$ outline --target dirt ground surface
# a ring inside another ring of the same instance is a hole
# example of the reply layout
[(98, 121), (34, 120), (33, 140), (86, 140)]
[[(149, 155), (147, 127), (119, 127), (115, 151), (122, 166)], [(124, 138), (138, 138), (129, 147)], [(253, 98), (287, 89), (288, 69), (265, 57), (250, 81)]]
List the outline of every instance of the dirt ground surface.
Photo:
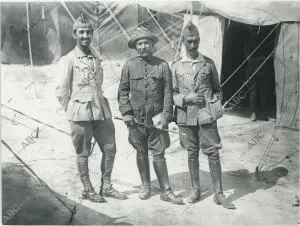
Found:
[[(218, 125), (223, 147), (220, 152), (223, 171), (223, 180), (224, 194), (237, 206), (237, 210), (228, 210), (213, 203), (212, 185), (206, 156), (200, 154), (200, 173), (202, 196), (201, 201), (192, 205), (186, 202), (191, 186), (187, 163), (187, 152), (180, 147), (178, 135), (170, 132), (171, 146), (165, 152), (172, 189), (185, 200), (186, 205), (176, 205), (161, 201), (159, 196), (160, 190), (152, 165), (151, 172), (153, 193), (149, 200), (139, 200), (138, 191), (141, 184), (135, 161), (135, 151), (127, 142), (128, 130), (122, 121), (114, 120), (116, 129), (117, 153), (112, 178), (113, 186), (128, 195), (128, 200), (116, 200), (107, 198), (107, 203), (95, 203), (80, 199), (82, 186), (77, 173), (75, 161), (76, 155), (69, 136), (54, 129), (36, 122), (4, 106), (18, 110), (47, 124), (69, 133), (70, 129), (65, 117), (54, 95), (57, 65), (48, 66), (31, 68), (23, 65), (1, 65), (1, 130), (2, 138), (54, 192), (53, 194), (31, 174), (11, 153), (5, 146), (1, 145), (2, 161), (2, 224), (62, 225), (66, 224), (111, 225), (296, 225), (300, 223), (299, 214), (299, 150), (299, 130), (273, 128), (276, 122), (268, 121), (251, 122), (246, 111), (239, 111), (226, 112), (225, 116), (218, 121)], [(103, 86), (105, 95), (109, 98), (112, 110), (114, 116), (120, 116), (116, 100), (118, 81), (123, 62), (107, 61), (104, 65), (105, 78)], [(97, 191), (100, 185), (100, 172), (101, 152), (96, 145), (89, 161), (91, 179)], [(258, 176), (254, 172), (259, 163), (265, 171)], [(68, 222), (71, 216), (70, 211), (75, 205), (77, 210), (72, 222)], [(250, 148), (248, 142), (259, 135), (259, 140)], [(34, 135), (37, 127), (39, 127), (38, 138), (27, 138)], [(176, 125), (171, 124), (170, 129), (177, 129)], [(63, 205), (55, 196), (59, 197), (64, 203)]]

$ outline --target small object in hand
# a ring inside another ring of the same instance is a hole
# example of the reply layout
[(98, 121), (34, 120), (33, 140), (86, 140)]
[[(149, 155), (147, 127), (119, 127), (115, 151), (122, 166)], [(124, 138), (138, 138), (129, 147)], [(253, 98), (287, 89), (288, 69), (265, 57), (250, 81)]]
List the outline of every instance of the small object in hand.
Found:
[(156, 128), (160, 130), (165, 129), (169, 128), (168, 127), (168, 122), (163, 116), (162, 118), (162, 113), (160, 113), (156, 115), (152, 118), (153, 123)]
[(160, 113), (156, 115), (152, 118), (152, 121), (155, 127), (157, 127), (160, 123), (160, 121), (162, 113)]

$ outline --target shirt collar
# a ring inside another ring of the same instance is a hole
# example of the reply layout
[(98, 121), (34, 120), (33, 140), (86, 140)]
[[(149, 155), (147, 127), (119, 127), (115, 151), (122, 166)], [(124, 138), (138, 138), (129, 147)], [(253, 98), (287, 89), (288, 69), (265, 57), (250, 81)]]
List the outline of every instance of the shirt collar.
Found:
[(88, 54), (84, 53), (77, 45), (74, 50), (76, 54), (77, 57), (82, 57), (95, 58), (95, 54), (90, 50), (90, 53)]
[(142, 58), (139, 54), (137, 54), (137, 58), (139, 58), (141, 60), (148, 61), (146, 62), (151, 62), (154, 58), (154, 56), (152, 55), (150, 55), (152, 56), (147, 59)]

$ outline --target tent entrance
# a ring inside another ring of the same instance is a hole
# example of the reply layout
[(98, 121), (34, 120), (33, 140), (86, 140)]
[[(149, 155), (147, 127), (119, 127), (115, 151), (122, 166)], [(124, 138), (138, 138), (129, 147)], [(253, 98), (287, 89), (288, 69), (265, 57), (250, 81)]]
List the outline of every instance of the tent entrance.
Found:
[[(245, 86), (241, 91), (241, 95), (236, 95), (239, 97), (245, 97), (239, 100), (231, 101), (228, 107), (245, 111), (249, 114), (253, 108), (253, 104), (256, 104), (256, 110), (258, 114), (264, 112), (262, 115), (267, 115), (275, 117), (276, 111), (275, 82), (274, 59), (273, 54), (261, 67), (261, 65), (270, 53), (274, 50), (277, 30), (275, 26), (255, 26), (226, 20), (225, 26), (223, 48), (221, 82), (222, 84), (235, 72), (231, 79), (223, 85), (224, 99), (225, 101), (229, 100), (234, 94), (255, 71), (260, 67), (260, 68), (250, 81), (249, 85)], [(257, 49), (249, 59), (243, 64), (247, 57), (257, 48)], [(254, 99), (255, 95), (252, 91), (256, 90), (256, 99)], [(244, 65), (239, 68), (240, 64)], [(249, 103), (252, 99), (252, 104)], [(256, 48), (260, 45), (262, 43), (260, 47)]]

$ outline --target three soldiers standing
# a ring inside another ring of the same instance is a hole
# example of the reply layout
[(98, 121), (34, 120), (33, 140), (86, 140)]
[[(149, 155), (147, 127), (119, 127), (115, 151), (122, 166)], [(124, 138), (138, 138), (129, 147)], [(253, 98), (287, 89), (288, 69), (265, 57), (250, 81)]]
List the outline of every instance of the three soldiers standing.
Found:
[[(215, 194), (214, 199), (217, 204), (221, 204), (226, 208), (234, 208), (234, 205), (226, 200), (223, 194), (219, 150), (222, 146), (217, 127), (216, 119), (207, 115), (206, 106), (208, 102), (214, 99), (221, 100), (222, 94), (216, 69), (213, 61), (197, 52), (200, 40), (198, 30), (192, 23), (188, 23), (184, 29), (183, 40), (185, 50), (185, 55), (172, 64), (172, 73), (167, 62), (153, 55), (153, 48), (158, 39), (145, 28), (139, 26), (128, 43), (128, 47), (137, 51), (137, 56), (127, 61), (123, 68), (118, 91), (119, 108), (129, 131), (128, 141), (137, 150), (136, 159), (137, 166), (142, 182), (142, 188), (139, 194), (139, 199), (147, 199), (151, 197), (151, 183), (148, 153), (150, 150), (153, 160), (153, 166), (162, 191), (161, 200), (177, 204), (183, 204), (183, 200), (174, 194), (170, 185), (165, 157), (165, 149), (170, 146), (170, 139), (167, 131), (168, 125), (173, 119), (173, 101), (175, 106), (175, 114), (174, 119), (179, 127), (181, 144), (188, 150), (188, 164), (193, 190), (187, 202), (194, 203), (201, 199), (199, 172), (199, 149), (208, 156), (211, 175)], [(73, 35), (77, 42), (75, 49), (61, 59), (62, 67), (60, 73), (60, 80), (57, 90), (57, 97), (66, 111), (71, 128), (73, 144), (76, 150), (78, 171), (84, 188), (82, 195), (92, 201), (105, 202), (104, 196), (113, 197), (119, 199), (126, 199), (127, 197), (113, 188), (110, 181), (116, 151), (115, 136), (115, 131), (109, 104), (102, 91), (103, 73), (99, 59), (89, 50), (93, 30), (87, 18), (82, 15), (74, 24)], [(91, 140), (93, 135), (102, 152), (101, 172), (102, 171), (100, 194), (95, 192), (89, 178), (88, 159), (91, 153)], [(153, 117), (158, 117), (158, 122), (154, 126)]]

